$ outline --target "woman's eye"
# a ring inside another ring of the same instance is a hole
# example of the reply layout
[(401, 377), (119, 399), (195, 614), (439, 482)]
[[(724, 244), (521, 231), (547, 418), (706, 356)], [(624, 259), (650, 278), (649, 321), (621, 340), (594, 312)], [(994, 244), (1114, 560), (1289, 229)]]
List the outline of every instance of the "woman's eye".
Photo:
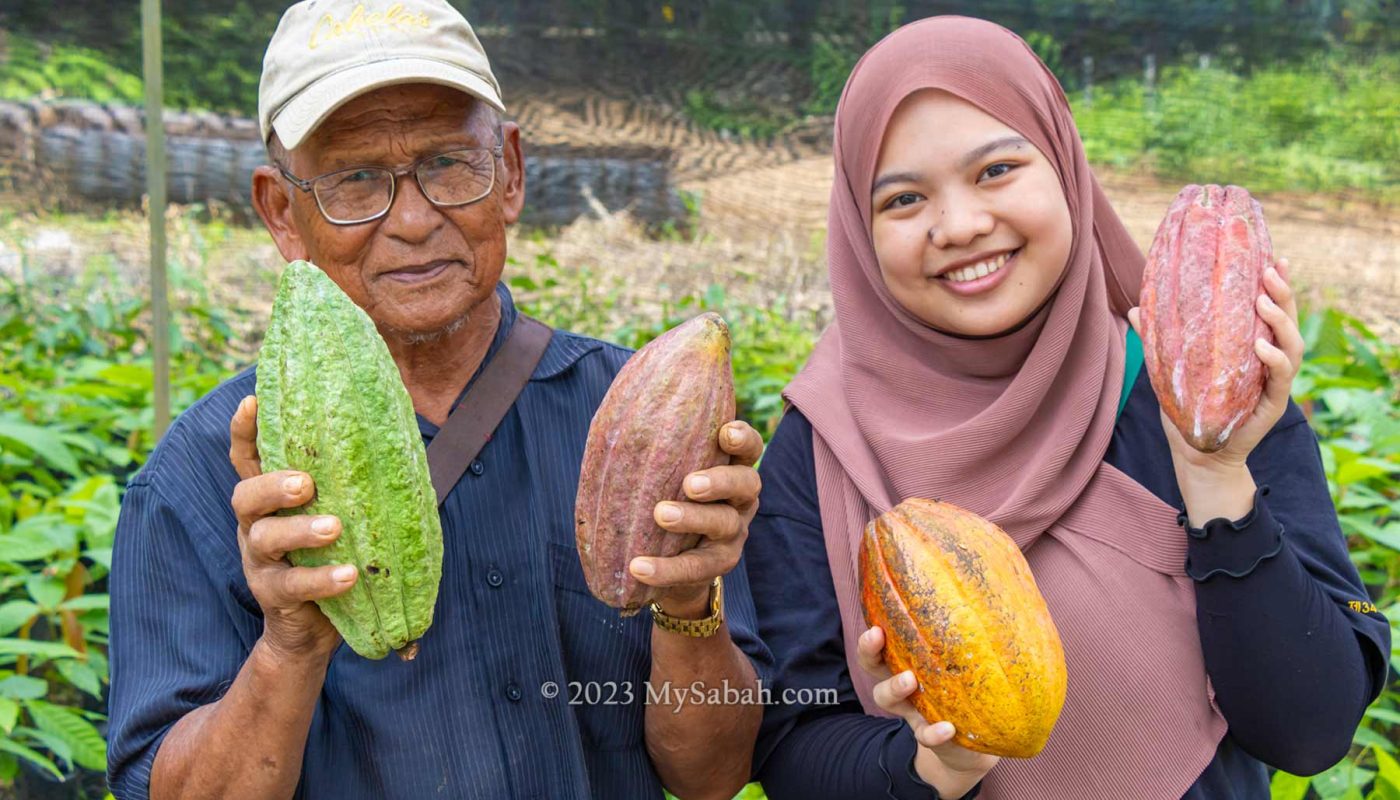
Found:
[(891, 198), (885, 205), (886, 208), (897, 208), (913, 204), (919, 200), (919, 195), (913, 193), (905, 192), (897, 195)]
[(986, 179), (990, 179), (1000, 177), (1008, 173), (1014, 168), (1011, 164), (999, 162), (991, 165), (983, 171), (981, 177)]

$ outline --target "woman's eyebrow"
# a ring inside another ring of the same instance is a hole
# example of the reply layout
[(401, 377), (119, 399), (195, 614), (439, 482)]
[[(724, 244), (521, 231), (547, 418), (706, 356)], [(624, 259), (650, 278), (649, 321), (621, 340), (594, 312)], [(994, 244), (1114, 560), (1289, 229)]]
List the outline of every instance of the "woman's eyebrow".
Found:
[(960, 169), (966, 169), (985, 156), (1000, 149), (1011, 147), (1018, 147), (1030, 144), (1024, 137), (1013, 135), (993, 140), (974, 149), (964, 156), (959, 163)]
[[(966, 169), (980, 159), (991, 153), (1004, 148), (1019, 147), (1029, 144), (1028, 140), (1020, 136), (1014, 135), (996, 139), (980, 146), (971, 151), (962, 158), (959, 163), (959, 169)], [(918, 183), (923, 180), (923, 174), (916, 172), (898, 172), (881, 175), (874, 183), (871, 190), (872, 195), (876, 193), (882, 188), (890, 184), (903, 182)]]
[(872, 196), (876, 193), (883, 187), (890, 184), (904, 182), (917, 183), (922, 181), (922, 174), (914, 172), (900, 172), (896, 173), (888, 173), (880, 176), (874, 183), (871, 190)]

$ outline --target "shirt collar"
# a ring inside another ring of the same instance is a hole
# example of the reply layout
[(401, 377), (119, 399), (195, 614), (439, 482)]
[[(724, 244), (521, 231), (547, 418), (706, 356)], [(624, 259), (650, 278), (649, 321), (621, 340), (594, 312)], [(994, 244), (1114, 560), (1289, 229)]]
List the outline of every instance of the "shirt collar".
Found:
[[(601, 341), (556, 330), (546, 350), (531, 376), (532, 381), (549, 379), (563, 373), (583, 356), (604, 346)], [(500, 301), (501, 311), (500, 322), (484, 359), (462, 392), (454, 402), (454, 409), (460, 404), (462, 399), (474, 385), (484, 369), (500, 350), (519, 316), (519, 312), (513, 301), (513, 296), (504, 282), (498, 282), (495, 291)], [(429, 438), (434, 437), (440, 428), (420, 415), (415, 414), (421, 434)]]
[[(513, 302), (513, 298), (503, 282), (497, 282), (495, 293), (500, 302), (500, 321), (484, 358), (462, 391), (453, 402), (454, 410), (479, 378), (486, 365), (491, 361), (504, 343), (519, 313)], [(419, 414), (415, 413), (420, 431), (424, 436), (432, 437), (440, 430), (438, 426)]]

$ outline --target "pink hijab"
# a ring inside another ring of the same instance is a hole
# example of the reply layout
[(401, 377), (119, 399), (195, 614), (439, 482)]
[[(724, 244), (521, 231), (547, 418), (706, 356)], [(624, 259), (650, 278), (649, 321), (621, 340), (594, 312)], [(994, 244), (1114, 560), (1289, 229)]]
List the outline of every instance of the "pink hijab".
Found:
[[(1026, 555), (1060, 631), (1070, 672), (1066, 705), (1044, 751), (1032, 760), (1003, 759), (986, 778), (982, 798), (1180, 798), (1209, 763), (1226, 729), (1207, 679), (1195, 618), (1194, 587), (1184, 573), (1186, 538), (1173, 509), (1103, 460), (1111, 437), (1124, 376), (1126, 312), (1138, 296), (1144, 260), (1090, 171), (1066, 98), (1056, 80), (1021, 39), (1000, 26), (976, 19), (940, 16), (908, 25), (889, 35), (859, 61), (845, 89), (835, 120), (835, 178), (829, 211), (828, 256), (836, 319), (784, 396), (812, 422), (821, 515), (853, 683), (867, 713), (881, 714), (871, 695), (873, 683), (856, 661), (856, 638), (866, 628), (859, 600), (857, 553), (866, 522), (910, 496), (947, 500), (992, 519), (1011, 535)], [(871, 241), (871, 185), (884, 130), (900, 101), (924, 87), (944, 89), (972, 103), (1029, 139), (1057, 169), (1070, 211), (1074, 236), (1066, 270), (1053, 296), (1029, 323), (1009, 335), (981, 340), (957, 338), (931, 329), (896, 303), (882, 281)]]

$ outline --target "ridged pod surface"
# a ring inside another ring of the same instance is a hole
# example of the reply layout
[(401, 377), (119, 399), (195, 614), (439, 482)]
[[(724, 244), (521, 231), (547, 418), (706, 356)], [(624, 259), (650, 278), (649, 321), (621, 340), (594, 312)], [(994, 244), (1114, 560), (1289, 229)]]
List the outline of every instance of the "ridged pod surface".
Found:
[(317, 489), (313, 501), (289, 514), (331, 514), (341, 519), (342, 533), (332, 545), (288, 553), (293, 565), (310, 566), (349, 563), (357, 567), (360, 576), (350, 592), (317, 603), (355, 653), (376, 660), (395, 650), (405, 661), (417, 655), (417, 641), (431, 624), (442, 570), (443, 543), (435, 495), (413, 406), (397, 367), (372, 321), (323, 271), (308, 262), (289, 263), (281, 279), (257, 367), (258, 447), (264, 473), (288, 468), (309, 473)]
[(909, 701), (929, 723), (947, 720), (956, 727), (954, 741), (967, 749), (1000, 756), (1030, 758), (1042, 750), (1063, 707), (1067, 684), (1066, 664), (1058, 632), (1027, 563), (1014, 541), (992, 522), (949, 503), (910, 498), (871, 522), (864, 532), (860, 553), (862, 603), (867, 624), (883, 628), (886, 642), (883, 656), (893, 674), (912, 669), (920, 685)]
[(1188, 185), (1176, 196), (1158, 230), (1147, 255), (1139, 311), (1145, 366), (1163, 411), (1191, 446), (1206, 453), (1222, 449), (1236, 429), (1254, 411), (1266, 381), (1266, 369), (1253, 348), (1256, 337), (1274, 343), (1273, 331), (1256, 312), (1255, 299), (1264, 291), (1263, 274), (1273, 263), (1271, 240), (1260, 205), (1242, 187)]
[(635, 353), (618, 373), (593, 418), (586, 442), (576, 502), (576, 542), (584, 574), (593, 596), (629, 616), (651, 603), (656, 590), (634, 579), (627, 566), (637, 556), (672, 557), (696, 545), (699, 536), (674, 534), (661, 528), (653, 521), (655, 504), (669, 500), (684, 500), (683, 480), (691, 472), (729, 463), (729, 457), (718, 445), (718, 429), (735, 418), (735, 398), (730, 359), (730, 337), (727, 325), (716, 313), (705, 313), (662, 334)]

